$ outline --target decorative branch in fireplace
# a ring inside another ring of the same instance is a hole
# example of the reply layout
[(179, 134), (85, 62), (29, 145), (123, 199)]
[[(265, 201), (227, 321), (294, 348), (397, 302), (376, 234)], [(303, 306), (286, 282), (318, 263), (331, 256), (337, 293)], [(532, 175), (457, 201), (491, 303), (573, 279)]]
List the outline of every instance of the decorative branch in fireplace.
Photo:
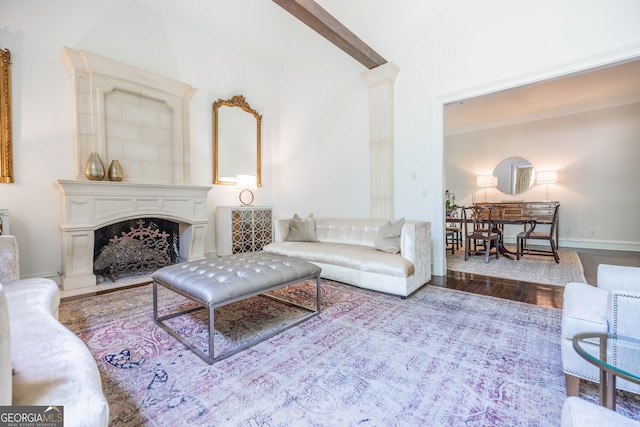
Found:
[(165, 266), (178, 262), (179, 254), (179, 232), (177, 223), (161, 219), (136, 219), (122, 222), (101, 228), (95, 232), (94, 259), (93, 269), (99, 280), (109, 279), (114, 282), (122, 276), (127, 276), (147, 274)]

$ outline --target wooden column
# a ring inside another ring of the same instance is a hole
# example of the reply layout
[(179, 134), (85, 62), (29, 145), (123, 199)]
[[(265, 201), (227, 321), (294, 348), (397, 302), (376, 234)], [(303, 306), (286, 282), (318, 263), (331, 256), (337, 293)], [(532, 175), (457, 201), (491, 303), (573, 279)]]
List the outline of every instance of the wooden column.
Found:
[(361, 78), (369, 88), (369, 104), (370, 186), (370, 218), (394, 219), (394, 81), (399, 69), (394, 63), (387, 63), (360, 74)]

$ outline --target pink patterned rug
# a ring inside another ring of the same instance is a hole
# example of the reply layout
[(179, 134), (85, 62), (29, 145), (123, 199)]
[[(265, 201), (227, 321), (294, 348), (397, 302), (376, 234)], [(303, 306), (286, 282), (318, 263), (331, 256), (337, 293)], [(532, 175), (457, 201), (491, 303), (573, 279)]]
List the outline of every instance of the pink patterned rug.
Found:
[[(559, 343), (561, 310), (425, 286), (406, 300), (333, 282), (322, 281), (322, 314), (259, 345), (209, 366), (152, 322), (152, 290), (150, 285), (61, 303), (60, 320), (86, 342), (98, 362), (111, 412), (111, 426), (516, 426), (558, 426), (565, 394)], [(216, 353), (258, 334), (264, 329), (299, 315), (296, 310), (261, 296), (216, 311)], [(181, 318), (175, 326), (196, 340), (206, 333), (198, 315)], [(622, 393), (618, 399), (618, 412), (640, 420), (640, 398)], [(313, 283), (306, 282), (281, 291), (302, 302), (314, 294)], [(170, 306), (185, 305), (185, 300), (161, 288), (160, 299)], [(597, 402), (597, 388), (588, 383), (581, 388), (581, 397)]]

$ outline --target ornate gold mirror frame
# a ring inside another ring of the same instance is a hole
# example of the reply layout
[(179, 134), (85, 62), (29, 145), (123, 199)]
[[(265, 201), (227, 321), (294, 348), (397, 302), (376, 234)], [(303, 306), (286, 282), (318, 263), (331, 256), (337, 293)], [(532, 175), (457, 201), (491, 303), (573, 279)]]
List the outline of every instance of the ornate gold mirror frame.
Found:
[(11, 138), (12, 134), (11, 103), (11, 62), (10, 51), (7, 49), (0, 49), (0, 183), (14, 183), (13, 171), (12, 150), (12, 143)]
[[(262, 116), (248, 104), (243, 95), (237, 95), (228, 100), (219, 99), (213, 103), (213, 136), (214, 140), (213, 155), (214, 184), (236, 185), (236, 175), (256, 175), (257, 187), (261, 187), (261, 122)], [(255, 120), (255, 128), (252, 121)]]

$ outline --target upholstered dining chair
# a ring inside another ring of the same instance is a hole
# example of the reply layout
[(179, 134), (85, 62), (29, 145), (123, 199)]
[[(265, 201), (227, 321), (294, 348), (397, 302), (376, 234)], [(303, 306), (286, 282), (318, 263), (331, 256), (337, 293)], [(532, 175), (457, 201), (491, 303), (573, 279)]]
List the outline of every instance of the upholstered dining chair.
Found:
[[(555, 240), (555, 232), (557, 225), (558, 218), (559, 204), (556, 204), (550, 225), (548, 231), (535, 231), (536, 224), (534, 221), (528, 230), (517, 234), (517, 252), (516, 256), (517, 260), (525, 254), (552, 256), (554, 257), (556, 263), (559, 263), (559, 257), (557, 249), (557, 243)], [(528, 247), (525, 249), (528, 240), (545, 240), (549, 242), (550, 250), (542, 249), (535, 249)]]
[[(461, 207), (464, 230), (465, 240), (465, 262), (472, 255), (481, 254), (485, 254), (485, 263), (488, 263), (491, 255), (495, 255), (497, 260), (499, 255), (498, 248), (498, 240), (500, 236), (496, 231), (493, 222), (494, 217), (492, 214), (494, 206), (475, 206)], [(478, 249), (479, 245), (483, 249)]]
[[(581, 357), (573, 348), (573, 337), (581, 333), (590, 332), (599, 332), (640, 339), (640, 267), (634, 267), (599, 264), (597, 272), (597, 286), (583, 283), (568, 283), (564, 289), (561, 331), (561, 353), (563, 370), (565, 375), (568, 396), (578, 396), (580, 379), (599, 383), (599, 369)], [(625, 363), (630, 361), (640, 365), (640, 349), (630, 353), (613, 347), (607, 357), (615, 363)], [(640, 385), (619, 378), (616, 382), (616, 388), (640, 394)], [(620, 358), (632, 358), (623, 360)]]

